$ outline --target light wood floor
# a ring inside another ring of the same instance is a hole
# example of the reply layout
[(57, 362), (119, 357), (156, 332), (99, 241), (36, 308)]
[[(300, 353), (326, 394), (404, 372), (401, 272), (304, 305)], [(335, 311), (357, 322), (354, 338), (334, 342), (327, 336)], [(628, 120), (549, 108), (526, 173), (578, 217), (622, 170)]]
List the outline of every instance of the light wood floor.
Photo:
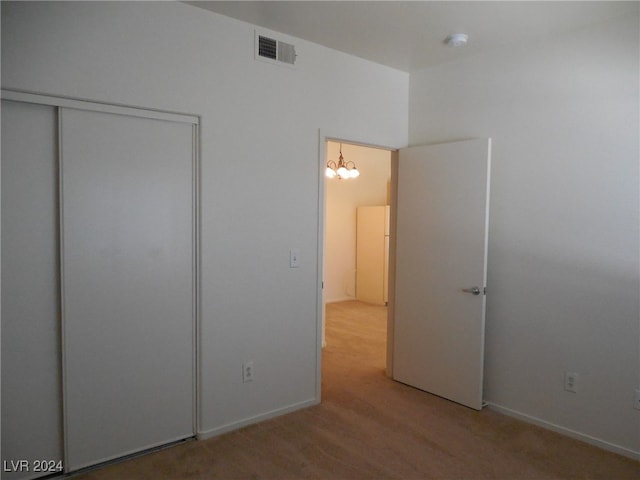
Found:
[(486, 409), (478, 412), (392, 381), (385, 376), (385, 307), (370, 306), (355, 301), (327, 305), (327, 345), (323, 353), (323, 404), (207, 440), (190, 442), (118, 464), (108, 466), (77, 477), (83, 480), (192, 479), (551, 479), (640, 479), (640, 463), (499, 414)]

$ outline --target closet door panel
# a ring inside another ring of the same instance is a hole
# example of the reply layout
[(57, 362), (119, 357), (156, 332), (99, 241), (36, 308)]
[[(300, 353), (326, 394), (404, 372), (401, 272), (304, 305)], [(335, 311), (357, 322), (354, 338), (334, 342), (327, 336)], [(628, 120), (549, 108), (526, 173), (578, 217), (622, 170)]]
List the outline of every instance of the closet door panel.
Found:
[(58, 188), (57, 145), (57, 113), (54, 107), (2, 100), (2, 107), (2, 302), (2, 442), (1, 446), (3, 465), (2, 479), (33, 478), (50, 472), (34, 472), (34, 460), (62, 460), (62, 418), (60, 356)]
[(194, 435), (194, 361), (193, 134), (191, 125), (131, 116), (67, 109), (62, 109), (60, 122), (62, 186), (64, 359), (66, 468), (73, 470)]

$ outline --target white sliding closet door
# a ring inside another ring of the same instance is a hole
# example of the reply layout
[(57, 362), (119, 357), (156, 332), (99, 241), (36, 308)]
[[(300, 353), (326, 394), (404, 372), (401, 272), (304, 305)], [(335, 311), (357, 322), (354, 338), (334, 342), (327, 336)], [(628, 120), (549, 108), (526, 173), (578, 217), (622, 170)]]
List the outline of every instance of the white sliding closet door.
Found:
[(2, 100), (2, 347), (2, 399), (1, 408), (3, 479), (33, 478), (51, 473), (48, 468), (43, 472), (34, 472), (36, 461), (54, 460), (53, 471), (62, 459), (62, 413), (60, 359), (60, 326), (58, 250), (59, 246), (58, 213), (57, 118), (55, 107)]
[(62, 204), (62, 236), (64, 375), (65, 468), (70, 471), (194, 435), (194, 330), (195, 326), (194, 199), (194, 132), (192, 124), (117, 114), (61, 108), (60, 121)]

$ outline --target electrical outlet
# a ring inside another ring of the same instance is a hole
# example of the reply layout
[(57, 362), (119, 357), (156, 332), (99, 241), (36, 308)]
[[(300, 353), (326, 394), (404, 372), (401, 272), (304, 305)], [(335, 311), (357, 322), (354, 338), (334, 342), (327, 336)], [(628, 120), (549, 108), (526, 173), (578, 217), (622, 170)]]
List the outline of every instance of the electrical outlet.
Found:
[(299, 268), (300, 266), (300, 249), (298, 248), (293, 248), (291, 249), (290, 250), (290, 268)]
[(635, 393), (634, 408), (638, 410), (640, 410), (640, 389), (638, 389), (634, 391), (636, 392)]
[(245, 383), (253, 381), (254, 375), (254, 367), (253, 360), (249, 362), (243, 363), (243, 371), (242, 375), (243, 383)]
[(567, 392), (577, 393), (577, 387), (579, 376), (579, 374), (575, 372), (564, 372), (564, 390), (569, 391)]

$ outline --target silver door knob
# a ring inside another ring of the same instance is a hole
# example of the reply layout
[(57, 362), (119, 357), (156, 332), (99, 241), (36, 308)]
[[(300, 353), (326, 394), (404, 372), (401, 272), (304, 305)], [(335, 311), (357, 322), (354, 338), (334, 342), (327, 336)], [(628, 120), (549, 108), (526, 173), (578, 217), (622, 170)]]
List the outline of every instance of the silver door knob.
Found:
[(461, 290), (464, 292), (469, 293), (470, 293), (477, 296), (478, 295), (480, 295), (480, 288), (476, 286), (473, 287)]

